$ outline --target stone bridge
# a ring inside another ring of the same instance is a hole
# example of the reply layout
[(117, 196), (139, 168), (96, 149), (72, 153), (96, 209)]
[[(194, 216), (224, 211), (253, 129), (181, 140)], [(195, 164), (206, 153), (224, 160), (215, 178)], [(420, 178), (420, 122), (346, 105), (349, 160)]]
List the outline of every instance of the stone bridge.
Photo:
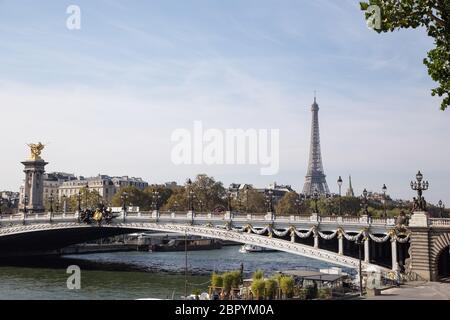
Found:
[(395, 226), (395, 219), (372, 219), (366, 216), (354, 217), (320, 216), (316, 214), (309, 216), (281, 216), (248, 214), (248, 215), (187, 212), (120, 212), (110, 224), (92, 225), (80, 223), (78, 213), (21, 214), (0, 218), (0, 254), (5, 255), (18, 255), (47, 250), (57, 250), (69, 245), (111, 236), (145, 230), (181, 233), (251, 244), (282, 251), (346, 267), (358, 269), (359, 265), (359, 253), (361, 253), (363, 269), (372, 266), (383, 272), (393, 274), (400, 272), (406, 275), (428, 280), (436, 280), (440, 277), (448, 275), (449, 262), (448, 255), (450, 243), (450, 219), (430, 219), (425, 212), (417, 212), (413, 214), (409, 226)]

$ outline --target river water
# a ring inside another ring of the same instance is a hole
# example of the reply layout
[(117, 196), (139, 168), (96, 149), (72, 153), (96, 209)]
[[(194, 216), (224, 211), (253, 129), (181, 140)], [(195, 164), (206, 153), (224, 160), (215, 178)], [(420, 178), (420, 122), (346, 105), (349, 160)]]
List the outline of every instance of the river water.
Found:
[[(185, 252), (118, 252), (111, 253), (93, 254), (56, 258), (48, 260), (38, 259), (32, 261), (8, 263), (0, 267), (0, 299), (18, 299), (23, 300), (46, 299), (139, 299), (143, 298), (178, 299), (185, 293)], [(229, 246), (219, 250), (188, 252), (188, 291), (189, 295), (196, 288), (207, 290), (210, 274), (214, 271), (222, 272), (228, 270), (237, 270), (243, 262), (245, 274), (249, 276), (257, 269), (263, 269), (268, 274), (279, 271), (303, 268), (327, 268), (332, 266), (319, 261), (281, 252), (250, 253), (246, 254), (239, 253), (239, 246)], [(69, 276), (66, 272), (66, 268), (71, 265), (78, 265), (81, 269), (81, 290), (69, 290), (66, 283)]]

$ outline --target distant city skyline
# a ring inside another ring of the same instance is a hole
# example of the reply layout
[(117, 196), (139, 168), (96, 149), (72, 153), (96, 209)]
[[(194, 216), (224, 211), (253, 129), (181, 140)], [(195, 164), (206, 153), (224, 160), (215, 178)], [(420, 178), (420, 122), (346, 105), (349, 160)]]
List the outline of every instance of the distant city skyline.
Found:
[[(321, 147), (327, 181), (331, 192), (338, 193), (337, 178), (342, 176), (346, 190), (350, 173), (356, 196), (365, 189), (380, 193), (384, 183), (393, 198), (413, 199), (414, 193), (408, 185), (419, 169), (430, 183), (425, 199), (435, 204), (440, 198), (450, 206), (450, 170), (444, 165), (450, 162), (450, 153), (447, 147), (450, 140), (449, 113), (439, 111), (440, 99), (431, 97), (429, 92), (434, 86), (422, 61), (433, 44), (422, 28), (380, 35), (368, 29), (357, 1), (307, 0), (275, 2), (271, 1), (181, 2), (154, 1), (150, 2), (100, 1), (76, 1), (82, 12), (81, 30), (70, 31), (65, 26), (66, 9), (72, 2), (2, 0), (0, 4), (0, 60), (0, 86), (2, 153), (0, 172), (0, 189), (18, 191), (23, 178), (23, 166), (19, 163), (28, 157), (27, 143), (41, 141), (47, 144), (42, 156), (48, 162), (47, 171), (67, 171), (87, 176), (102, 174), (140, 176), (151, 184), (173, 181), (183, 184), (188, 177), (204, 172), (227, 185), (240, 182), (263, 186), (274, 182), (291, 185), (297, 191), (301, 190), (307, 169), (310, 133), (310, 109), (316, 89), (320, 112)], [(260, 176), (260, 166), (240, 165), (173, 165), (170, 158), (172, 145), (170, 138), (173, 131), (180, 128), (192, 129), (196, 120), (202, 121), (207, 128), (280, 129), (280, 171), (274, 176)]]

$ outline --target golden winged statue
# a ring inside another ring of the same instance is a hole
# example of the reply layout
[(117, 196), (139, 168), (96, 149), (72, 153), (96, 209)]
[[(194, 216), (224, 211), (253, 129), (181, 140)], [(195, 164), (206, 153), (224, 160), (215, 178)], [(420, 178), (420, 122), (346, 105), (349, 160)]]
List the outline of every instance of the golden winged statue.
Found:
[(40, 142), (37, 144), (28, 144), (28, 145), (30, 148), (31, 154), (30, 159), (33, 160), (39, 160), (43, 159), (40, 156), (42, 151), (45, 147), (45, 145)]

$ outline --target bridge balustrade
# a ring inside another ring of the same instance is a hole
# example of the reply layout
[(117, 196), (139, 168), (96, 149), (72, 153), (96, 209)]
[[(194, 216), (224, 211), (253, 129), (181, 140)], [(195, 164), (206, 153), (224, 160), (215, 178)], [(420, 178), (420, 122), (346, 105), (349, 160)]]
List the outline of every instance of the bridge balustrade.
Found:
[(430, 226), (435, 227), (449, 227), (450, 225), (450, 219), (448, 218), (430, 218), (429, 220)]

